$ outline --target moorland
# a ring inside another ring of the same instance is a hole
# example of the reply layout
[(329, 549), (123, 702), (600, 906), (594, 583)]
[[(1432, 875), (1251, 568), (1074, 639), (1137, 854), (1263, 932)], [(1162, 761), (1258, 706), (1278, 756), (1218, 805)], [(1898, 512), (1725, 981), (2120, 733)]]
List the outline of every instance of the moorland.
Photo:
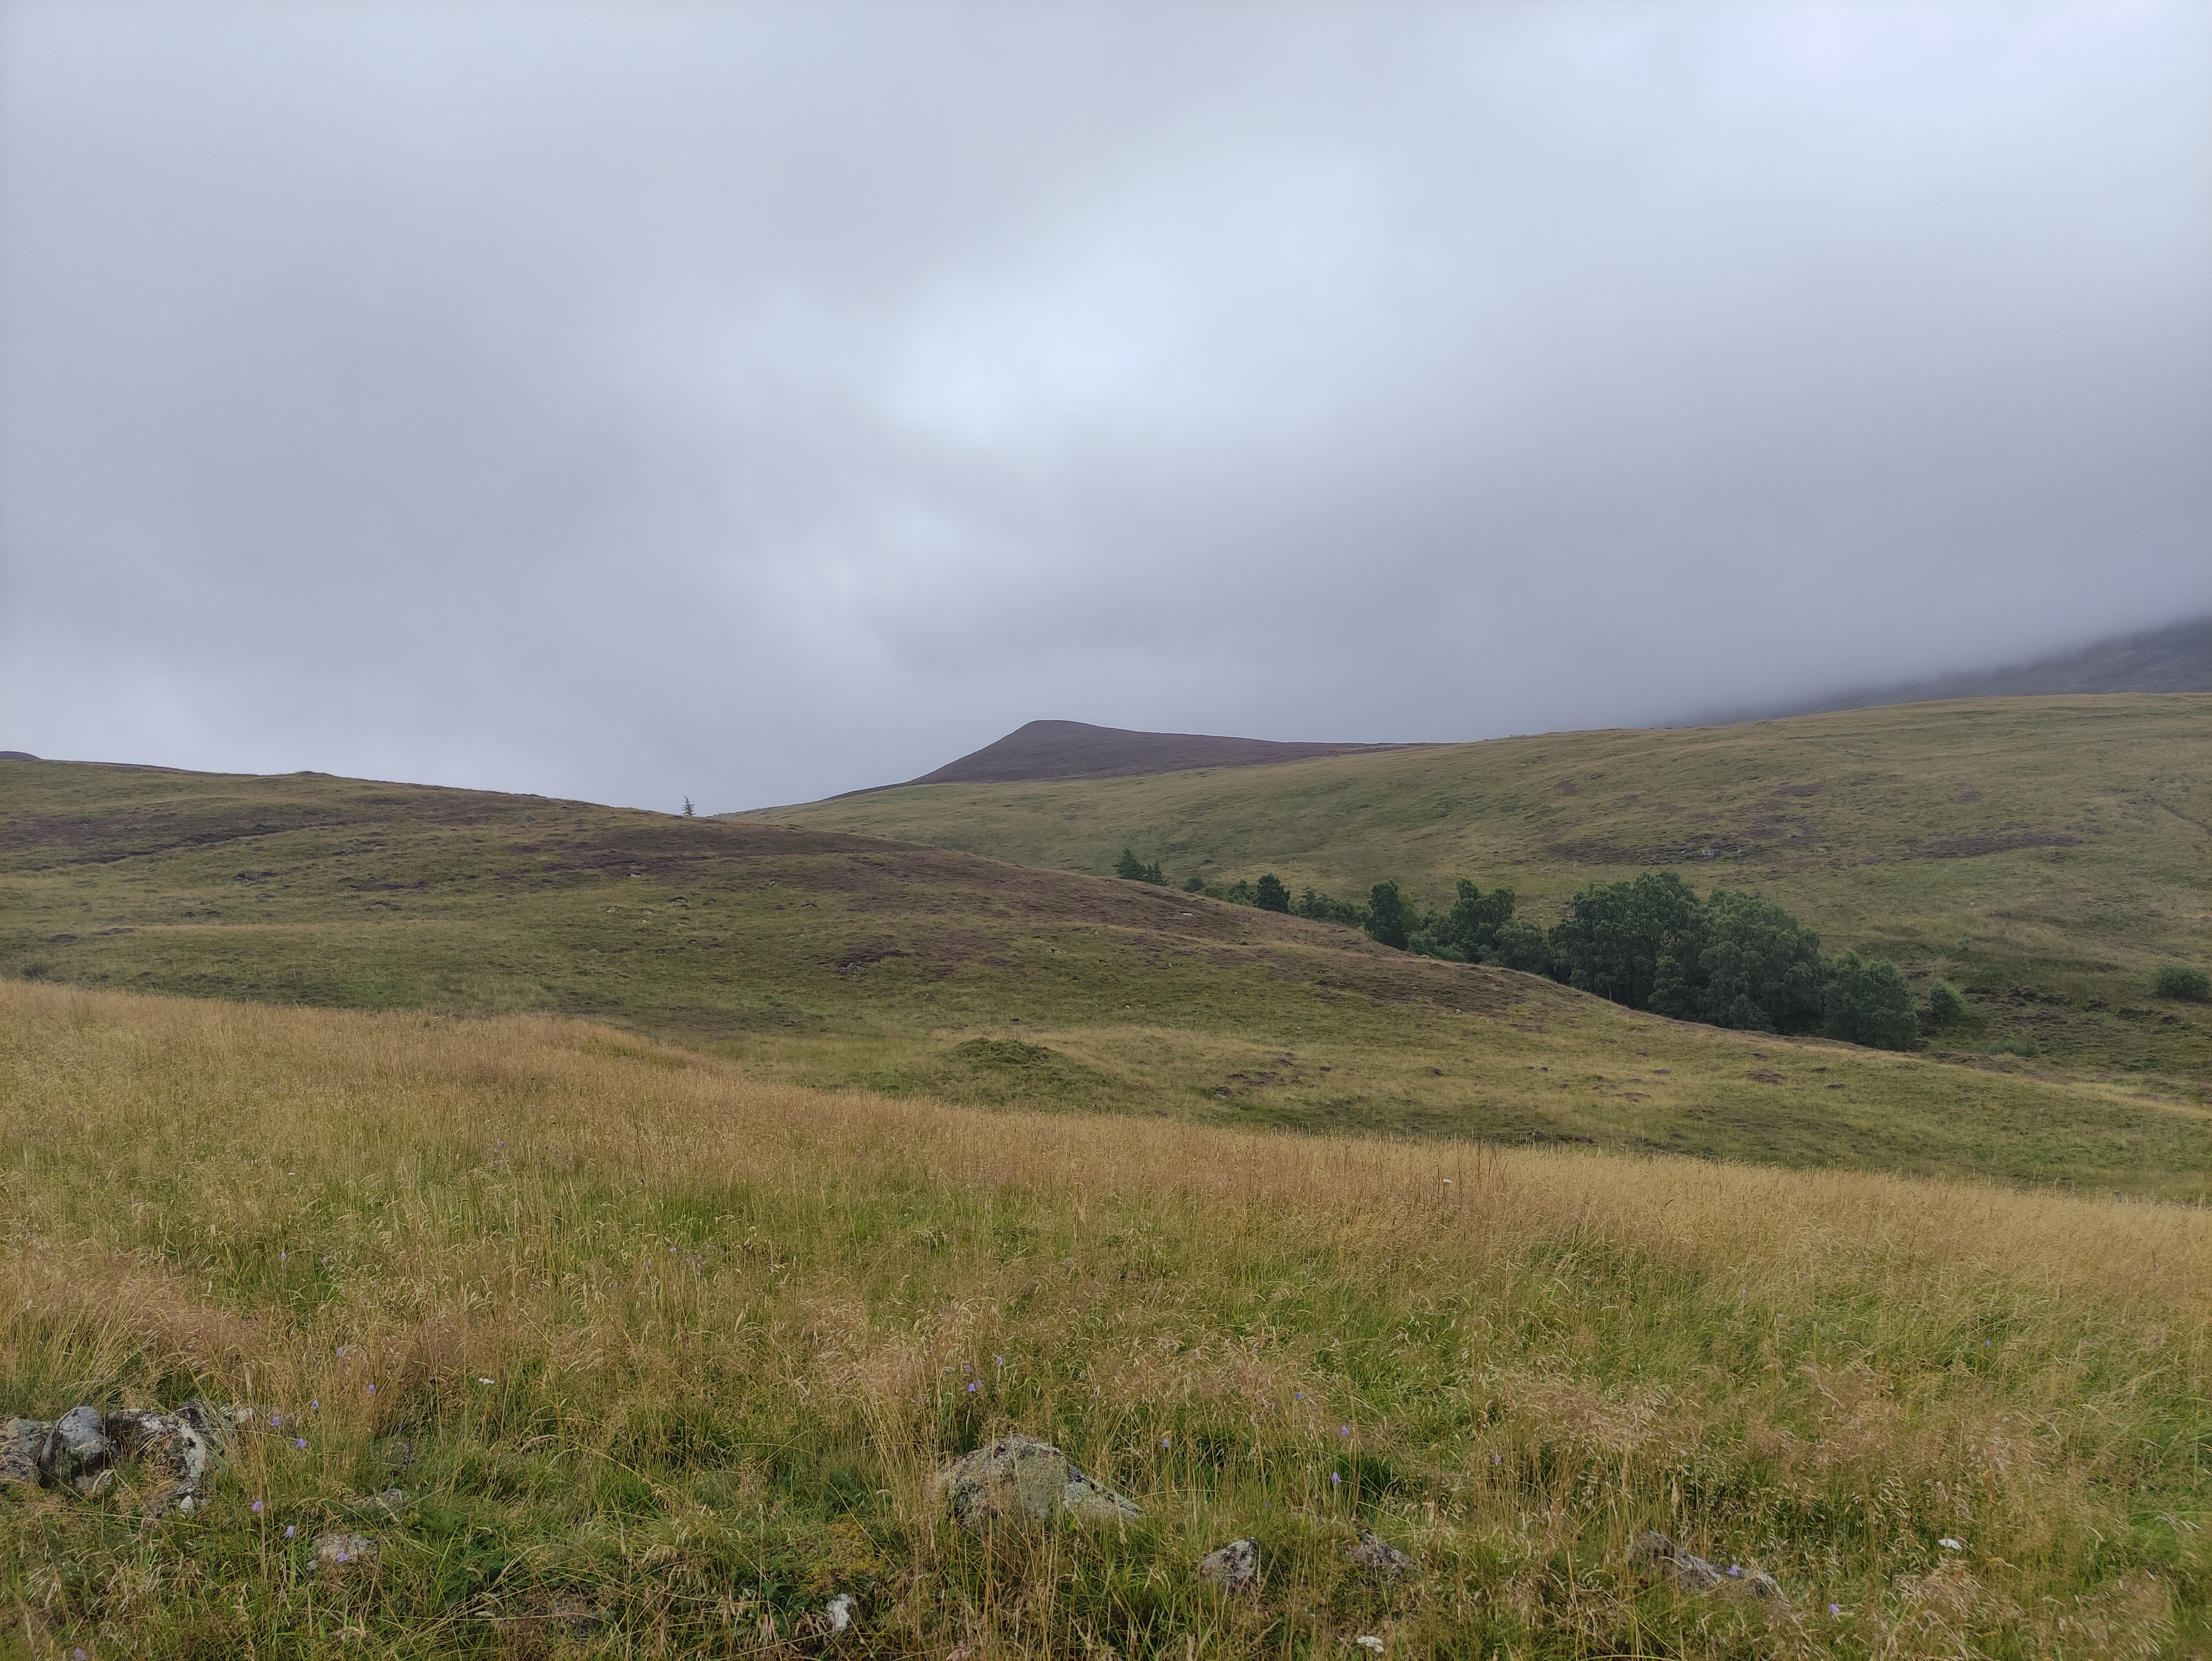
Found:
[[(520, 797), (296, 775), (253, 778), (40, 762), (8, 764), (0, 845), (0, 960), (21, 977), (117, 989), (471, 1015), (539, 1012), (587, 1016), (742, 1063), (757, 1077), (968, 1103), (1166, 1115), (1206, 1123), (1575, 1143), (1791, 1165), (1965, 1175), (2194, 1199), (2212, 1190), (2212, 1151), (2198, 1007), (2152, 1000), (2142, 947), (2115, 938), (2112, 959), (2068, 958), (2118, 1002), (2105, 1011), (2068, 1003), (2067, 980), (1977, 998), (1974, 1024), (1926, 1052), (1899, 1056), (1820, 1040), (1728, 1032), (1631, 1012), (1528, 974), (1409, 958), (1347, 929), (1140, 883), (1026, 867), (971, 853), (750, 818), (701, 819)], [(2142, 916), (2184, 892), (2192, 854), (2170, 808), (2122, 800), (2060, 890)], [(1343, 760), (1139, 781), (1135, 788), (1303, 791), (1311, 768)], [(2043, 878), (2046, 849), (2033, 847), (1929, 864), (1942, 877), (1974, 866), (1984, 896)], [(1983, 1053), (2012, 1031), (2034, 1034), (2040, 1056)], [(1404, 764), (1389, 752), (1353, 758), (1369, 770)], [(2043, 788), (2045, 774), (2023, 766), (2019, 789)], [(2116, 768), (2144, 757), (2109, 744)], [(1830, 925), (1830, 946), (1861, 943)]]
[[(0, 1408), (49, 1417), (76, 1402), (252, 1406), (202, 1512), (152, 1523), (141, 1487), (0, 1497), (0, 1653), (117, 1655), (1210, 1654), (1493, 1656), (2092, 1656), (2200, 1652), (2212, 1637), (2203, 1545), (2212, 1444), (2212, 1130), (2203, 1006), (2151, 995), (2156, 967), (2207, 959), (2201, 764), (2212, 697), (2015, 699), (1686, 733), (1569, 734), (1109, 779), (907, 788), (755, 817), (709, 819), (364, 781), (0, 760)], [(1344, 928), (1228, 901), (1237, 875), (1349, 891), (1389, 875), (1432, 904), (1467, 875), (1545, 921), (1578, 888), (1656, 867), (1780, 899), (1824, 939), (1966, 989), (1970, 1013), (1905, 1054), (1668, 1020), (1508, 969), (1411, 957)], [(1145, 1508), (1132, 1527), (959, 1530), (929, 1494), (934, 1463), (1011, 1428), (1051, 1439)], [(1783, 1586), (1782, 1600), (1687, 1591), (1636, 1566), (1629, 1542), (1650, 1528)], [(1231, 1597), (1194, 1578), (1197, 1555), (1237, 1534), (1261, 1542), (1260, 1590)], [(1413, 1558), (1398, 1581), (1358, 1573), (1342, 1549), (1365, 1526)], [(377, 1542), (373, 1572), (319, 1568), (310, 1540), (340, 1527)], [(1103, 875), (1125, 844), (1164, 864), (1164, 885)], [(821, 1611), (842, 1591), (862, 1619), (833, 1637)]]
[(1141, 777), (904, 787), (747, 816), (933, 844), (1047, 869), (1107, 873), (1123, 846), (1161, 867), (1170, 885), (1194, 879), (1213, 891), (1271, 872), (1287, 885), (1359, 898), (1376, 880), (1397, 879), (1422, 906), (1449, 908), (1455, 879), (1514, 889), (1521, 914), (1548, 924), (1578, 889), (1674, 868), (1698, 888), (1745, 888), (1784, 905), (1836, 949), (1897, 962), (1916, 978), (1946, 978), (1978, 1003), (1983, 1037), (2020, 1040), (2070, 1068), (2203, 1078), (2212, 1070), (2212, 1031), (2147, 996), (2159, 964), (2212, 958), (2203, 759), (2212, 753), (2212, 696), (2140, 695), (2002, 699), (1874, 709), (1702, 729), (1622, 729), (1416, 748), (1264, 767), (1181, 770)]

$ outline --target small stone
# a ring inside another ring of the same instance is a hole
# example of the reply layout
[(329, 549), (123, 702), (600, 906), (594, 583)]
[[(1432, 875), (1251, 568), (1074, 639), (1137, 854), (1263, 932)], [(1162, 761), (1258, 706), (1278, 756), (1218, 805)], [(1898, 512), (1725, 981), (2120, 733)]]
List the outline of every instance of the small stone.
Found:
[(357, 1534), (334, 1530), (319, 1536), (313, 1543), (318, 1563), (325, 1572), (338, 1574), (374, 1567), (380, 1556), (380, 1547), (376, 1540)]
[(106, 1415), (102, 1427), (118, 1457), (140, 1460), (169, 1480), (148, 1502), (147, 1515), (158, 1518), (172, 1510), (189, 1514), (204, 1497), (204, 1481), (231, 1417), (202, 1401), (187, 1401), (173, 1413), (150, 1409), (122, 1409)]
[(10, 1417), (0, 1429), (0, 1483), (38, 1484), (41, 1480), (39, 1454), (53, 1424), (50, 1421)]
[(1410, 1558), (1368, 1529), (1359, 1530), (1356, 1542), (1347, 1547), (1344, 1555), (1346, 1561), (1378, 1574), (1387, 1579), (1394, 1579), (1413, 1565)]
[(380, 1510), (395, 1515), (404, 1508), (407, 1499), (405, 1490), (394, 1487), (386, 1490), (348, 1501), (346, 1508), (358, 1512), (374, 1510)]
[(941, 1467), (933, 1478), (933, 1491), (939, 1500), (950, 1500), (957, 1518), (965, 1527), (978, 1528), (994, 1517), (1017, 1512), (1043, 1520), (1065, 1513), (1089, 1522), (1127, 1522), (1142, 1515), (1137, 1504), (1092, 1481), (1054, 1446), (1017, 1433), (1005, 1437)]
[(1732, 1576), (1729, 1571), (1675, 1544), (1668, 1536), (1649, 1530), (1632, 1542), (1629, 1554), (1632, 1564), (1651, 1570), (1656, 1576), (1686, 1591), (1702, 1591), (1729, 1585), (1732, 1579), (1759, 1597), (1782, 1597), (1782, 1588), (1771, 1576), (1758, 1569)]
[(66, 1413), (49, 1428), (39, 1453), (38, 1463), (45, 1482), (52, 1486), (73, 1488), (83, 1491), (106, 1469), (113, 1452), (99, 1410), (92, 1406), (77, 1406)]
[(1378, 1636), (1372, 1634), (1360, 1634), (1353, 1640), (1355, 1645), (1379, 1657), (1384, 1653), (1385, 1646), (1383, 1640)]
[(1231, 1591), (1245, 1591), (1257, 1585), (1260, 1551), (1256, 1542), (1246, 1537), (1231, 1541), (1206, 1555), (1198, 1565), (1199, 1579)]
[(597, 1636), (605, 1625), (605, 1612), (588, 1601), (575, 1597), (565, 1597), (555, 1602), (549, 1619), (573, 1640), (582, 1640)]
[(849, 1594), (841, 1593), (830, 1598), (823, 1611), (830, 1633), (842, 1633), (853, 1626), (857, 1612), (856, 1600)]

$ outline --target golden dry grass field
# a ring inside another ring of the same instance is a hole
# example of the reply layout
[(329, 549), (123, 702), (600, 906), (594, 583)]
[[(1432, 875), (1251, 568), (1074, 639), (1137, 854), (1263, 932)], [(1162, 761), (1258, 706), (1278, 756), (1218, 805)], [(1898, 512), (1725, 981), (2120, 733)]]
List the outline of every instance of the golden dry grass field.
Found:
[[(131, 1484), (97, 1500), (44, 1491), (0, 1499), (0, 1652), (33, 1657), (599, 1655), (1255, 1656), (1397, 1657), (2101, 1657), (2202, 1652), (2212, 1597), (2203, 1534), (2212, 1482), (2212, 1217), (2197, 1208), (1838, 1171), (1784, 1171), (1593, 1152), (1299, 1137), (1156, 1119), (992, 1111), (778, 1084), (591, 1022), (278, 1008), (12, 983), (0, 993), (0, 1369), (13, 1413), (207, 1396), (255, 1412), (198, 1514), (144, 1523)], [(959, 1530), (927, 1494), (933, 1464), (1003, 1428), (1049, 1438), (1146, 1508), (1136, 1525)], [(1775, 1575), (1782, 1603), (1650, 1584), (1626, 1559), (1636, 1531), (1656, 1526), (1716, 1561)], [(1194, 1579), (1197, 1555), (1237, 1534), (1261, 1544), (1261, 1591), (1232, 1597)], [(374, 1570), (318, 1573), (305, 1542), (335, 1525), (377, 1541)], [(1342, 1561), (1360, 1524), (1411, 1553), (1416, 1567), (1387, 1585)], [(835, 1591), (859, 1600), (860, 1624), (832, 1640), (809, 1621)]]

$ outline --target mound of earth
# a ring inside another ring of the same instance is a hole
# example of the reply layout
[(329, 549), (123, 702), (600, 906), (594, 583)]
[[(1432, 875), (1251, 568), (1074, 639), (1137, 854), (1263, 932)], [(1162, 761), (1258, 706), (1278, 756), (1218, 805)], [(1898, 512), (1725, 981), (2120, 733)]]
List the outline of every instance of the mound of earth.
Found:
[(909, 782), (915, 784), (1013, 782), (1103, 778), (1221, 767), (1239, 767), (1417, 747), (1401, 744), (1287, 742), (1207, 735), (1138, 732), (1065, 721), (1035, 721), (987, 746)]

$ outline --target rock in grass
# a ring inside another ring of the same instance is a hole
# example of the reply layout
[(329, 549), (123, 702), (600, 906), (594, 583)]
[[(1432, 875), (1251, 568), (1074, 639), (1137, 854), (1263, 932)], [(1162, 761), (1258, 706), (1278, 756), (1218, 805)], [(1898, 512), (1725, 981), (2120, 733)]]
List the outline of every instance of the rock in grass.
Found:
[(1231, 1541), (1206, 1555), (1197, 1567), (1200, 1579), (1232, 1591), (1244, 1591), (1256, 1586), (1259, 1566), (1259, 1550), (1256, 1542), (1247, 1537)]
[(206, 1475), (219, 1453), (222, 1434), (235, 1418), (196, 1399), (170, 1412), (150, 1409), (121, 1409), (106, 1415), (103, 1427), (116, 1457), (140, 1460), (168, 1480), (147, 1505), (148, 1516), (161, 1516), (171, 1511), (189, 1514), (204, 1500)]
[(1778, 1582), (1760, 1570), (1744, 1571), (1740, 1566), (1722, 1567), (1687, 1551), (1662, 1534), (1648, 1530), (1632, 1542), (1629, 1555), (1631, 1563), (1651, 1572), (1656, 1577), (1685, 1590), (1703, 1591), (1723, 1586), (1744, 1587), (1760, 1597), (1779, 1597), (1784, 1594)]
[(1395, 1579), (1412, 1565), (1412, 1559), (1368, 1529), (1360, 1529), (1356, 1542), (1346, 1548), (1344, 1555), (1347, 1562), (1377, 1574), (1386, 1579)]
[(82, 1404), (66, 1412), (49, 1427), (36, 1457), (45, 1482), (52, 1486), (71, 1488), (81, 1493), (91, 1493), (106, 1479), (112, 1449), (100, 1412), (95, 1408)]
[(204, 1402), (192, 1401), (171, 1412), (127, 1408), (104, 1415), (89, 1404), (74, 1408), (54, 1422), (11, 1419), (0, 1436), (0, 1482), (32, 1482), (94, 1494), (105, 1489), (118, 1462), (137, 1460), (147, 1463), (167, 1481), (147, 1504), (149, 1516), (193, 1510), (204, 1496), (206, 1475), (217, 1455), (228, 1417)]
[(1071, 1463), (1057, 1447), (1016, 1433), (998, 1439), (940, 1468), (933, 1479), (933, 1494), (951, 1502), (957, 1518), (965, 1527), (980, 1527), (994, 1518), (1018, 1512), (1044, 1520), (1065, 1514), (1091, 1522), (1127, 1522), (1142, 1516), (1137, 1504), (1096, 1482)]
[(581, 1641), (598, 1636), (606, 1625), (606, 1612), (591, 1601), (569, 1596), (554, 1603), (550, 1619), (552, 1624), (571, 1639)]
[(849, 1593), (840, 1593), (831, 1598), (823, 1612), (830, 1631), (833, 1633), (842, 1633), (853, 1626), (857, 1611), (856, 1599)]
[(40, 1484), (41, 1477), (39, 1457), (52, 1421), (10, 1417), (0, 1429), (0, 1483)]
[(380, 1547), (375, 1540), (356, 1533), (332, 1530), (319, 1536), (313, 1542), (318, 1565), (326, 1573), (338, 1577), (374, 1569), (380, 1556)]

